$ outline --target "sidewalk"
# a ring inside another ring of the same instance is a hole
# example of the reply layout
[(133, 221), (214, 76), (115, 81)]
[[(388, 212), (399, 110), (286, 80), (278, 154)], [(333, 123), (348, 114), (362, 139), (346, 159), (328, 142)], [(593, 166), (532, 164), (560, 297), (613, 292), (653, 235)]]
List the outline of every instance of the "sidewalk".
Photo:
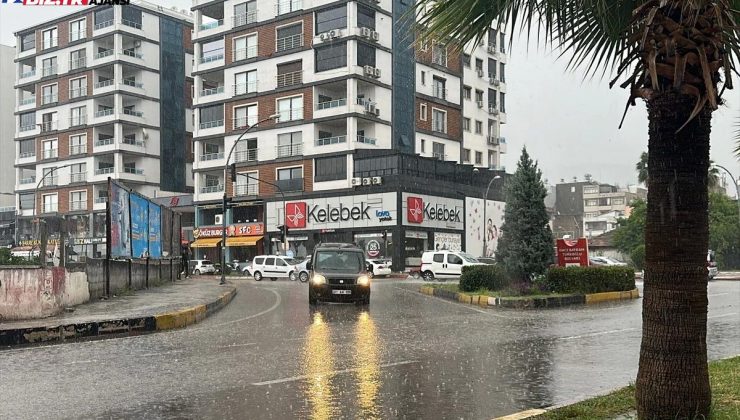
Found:
[(70, 339), (108, 335), (133, 335), (148, 332), (183, 327), (197, 322), (217, 311), (230, 302), (236, 292), (235, 286), (227, 285), (220, 286), (217, 280), (201, 279), (187, 279), (147, 290), (138, 291), (133, 294), (92, 302), (75, 307), (73, 312), (64, 313), (54, 317), (34, 320), (5, 322), (0, 323), (0, 347), (5, 346), (62, 341)]

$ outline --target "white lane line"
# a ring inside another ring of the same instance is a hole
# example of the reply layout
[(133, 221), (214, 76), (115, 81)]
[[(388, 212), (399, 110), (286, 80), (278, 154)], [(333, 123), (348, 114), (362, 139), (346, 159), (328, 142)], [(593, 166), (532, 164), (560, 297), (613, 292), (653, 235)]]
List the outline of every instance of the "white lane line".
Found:
[(708, 297), (713, 297), (720, 296), (729, 295), (729, 293), (718, 293), (716, 294), (709, 294)]
[(86, 364), (89, 363), (97, 363), (98, 361), (93, 359), (91, 360), (86, 360), (74, 361), (62, 364), (65, 365)]
[[(354, 368), (339, 370), (325, 372), (315, 375), (308, 375), (298, 376), (253, 383), (251, 385), (258, 386), (271, 385), (275, 384), (298, 381), (308, 379), (315, 376), (334, 376), (340, 374), (348, 373), (357, 371), (362, 368)], [(413, 360), (406, 361), (402, 361), (385, 364), (378, 366), (381, 368), (385, 368), (409, 364), (419, 363), (419, 361)]]
[(441, 298), (427, 295), (421, 293), (417, 291), (408, 290), (403, 288), (397, 287), (393, 287), (399, 290), (409, 293), (416, 296), (420, 296), (424, 298), (434, 299), (448, 304), (467, 309), (480, 313), (495, 317), (506, 319), (510, 319), (512, 318), (502, 315), (493, 313), (482, 309), (476, 308), (466, 304), (461, 304), (458, 302), (449, 301)]
[(708, 319), (713, 319), (725, 317), (736, 315), (738, 315), (737, 311), (732, 313), (730, 313), (719, 315), (709, 316)]
[(148, 357), (159, 356), (164, 355), (182, 353), (186, 351), (184, 350), (171, 350), (167, 351), (142, 354), (138, 356), (140, 357)]
[(592, 333), (573, 336), (563, 337), (556, 338), (562, 340), (570, 340), (583, 338), (587, 338), (604, 335), (637, 330), (637, 328), (628, 328), (624, 329), (618, 329), (606, 331)]
[(221, 346), (217, 346), (217, 348), (222, 349), (229, 348), (246, 347), (255, 345), (258, 343), (246, 343), (242, 344), (233, 344)]
[(191, 331), (201, 329), (218, 327), (248, 320), (261, 316), (270, 312), (276, 309), (281, 303), (281, 297), (275, 290), (271, 289), (263, 288), (259, 288), (272, 292), (276, 296), (276, 300), (274, 304), (269, 308), (261, 312), (245, 317), (239, 319), (233, 320), (218, 324), (205, 326), (198, 328), (189, 329)]

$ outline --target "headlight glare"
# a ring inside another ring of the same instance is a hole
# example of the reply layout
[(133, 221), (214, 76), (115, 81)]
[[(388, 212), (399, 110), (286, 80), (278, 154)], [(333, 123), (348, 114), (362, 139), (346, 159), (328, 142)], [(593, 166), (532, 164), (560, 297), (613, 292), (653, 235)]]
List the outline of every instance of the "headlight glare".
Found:
[(367, 275), (363, 275), (358, 277), (357, 282), (358, 285), (365, 286), (369, 285), (370, 281), (370, 279)]
[(324, 284), (326, 283), (326, 279), (323, 275), (319, 274), (314, 274), (312, 278), (312, 283), (317, 285)]

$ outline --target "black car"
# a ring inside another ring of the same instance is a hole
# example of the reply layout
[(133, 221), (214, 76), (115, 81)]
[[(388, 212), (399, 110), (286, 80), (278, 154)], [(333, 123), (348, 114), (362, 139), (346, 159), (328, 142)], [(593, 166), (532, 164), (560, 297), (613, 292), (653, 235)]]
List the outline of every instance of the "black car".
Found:
[(311, 262), (306, 266), (309, 270), (309, 304), (313, 305), (320, 301), (353, 302), (368, 305), (370, 298), (370, 276), (367, 271), (363, 250), (356, 245), (343, 243), (325, 243), (317, 246), (314, 250)]

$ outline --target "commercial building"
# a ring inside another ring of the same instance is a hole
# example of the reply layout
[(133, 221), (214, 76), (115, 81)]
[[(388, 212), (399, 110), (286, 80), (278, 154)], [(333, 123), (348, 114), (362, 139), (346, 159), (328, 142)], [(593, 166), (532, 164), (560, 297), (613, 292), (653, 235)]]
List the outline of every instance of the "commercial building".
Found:
[[(410, 3), (386, 0), (332, 2), (328, 1), (289, 0), (270, 4), (244, 0), (194, 1), (195, 25), (193, 36), (195, 59), (193, 73), (195, 86), (194, 173), (197, 239), (193, 245), (200, 254), (217, 259), (221, 219), (230, 225), (227, 258), (245, 260), (258, 253), (274, 252), (273, 232), (293, 216), (283, 204), (301, 200), (308, 212), (317, 205), (349, 212), (351, 221), (308, 219), (301, 235), (292, 238), (291, 252), (300, 256), (319, 240), (380, 238), (384, 231), (398, 238), (403, 231), (400, 219), (406, 192), (464, 201), (452, 177), (448, 189), (417, 177), (419, 190), (399, 179), (411, 170), (400, 163), (414, 162), (421, 173), (448, 177), (456, 171), (485, 182), (493, 175), (487, 168), (500, 169), (500, 154), (507, 150), (498, 126), (505, 121), (505, 63), (503, 35), (493, 29), (485, 42), (465, 50), (471, 55), (458, 54), (441, 43), (413, 46), (409, 22), (403, 19)], [(239, 135), (257, 123), (237, 146), (229, 162), (237, 164), (237, 180), (224, 179), (224, 166)], [(221, 198), (225, 190), (232, 202), (232, 209), (222, 215)], [(395, 263), (402, 264), (405, 246), (392, 251)], [(477, 185), (478, 181), (468, 179), (460, 185)], [(351, 219), (354, 209), (360, 210), (360, 219)], [(464, 230), (464, 226), (450, 225), (450, 230)]]
[(192, 191), (191, 160), (192, 119), (191, 102), (192, 80), (189, 76), (192, 64), (191, 19), (188, 12), (180, 12), (141, 2), (134, 2), (126, 6), (92, 6), (55, 20), (16, 32), (15, 76), (15, 172), (18, 215), (18, 234), (21, 244), (32, 245), (36, 239), (32, 219), (41, 216), (52, 238), (65, 228), (78, 253), (101, 255), (104, 249), (107, 178), (112, 178), (147, 196), (157, 196), (160, 191), (183, 192)]

